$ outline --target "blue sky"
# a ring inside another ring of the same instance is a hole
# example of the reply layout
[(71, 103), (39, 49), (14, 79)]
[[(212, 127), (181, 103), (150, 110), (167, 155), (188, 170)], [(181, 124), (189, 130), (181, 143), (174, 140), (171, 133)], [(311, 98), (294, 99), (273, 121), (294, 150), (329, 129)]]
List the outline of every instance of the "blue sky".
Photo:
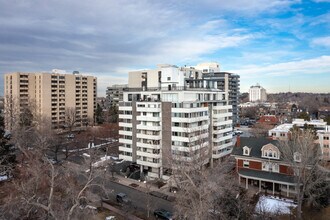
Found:
[[(193, 66), (201, 62), (215, 61), (221, 63), (221, 70), (237, 73), (241, 76), (241, 92), (246, 92), (251, 85), (259, 83), (270, 92), (314, 92), (330, 92), (330, 0), (191, 0), (187, 1), (169, 0), (165, 1), (147, 0), (69, 0), (29, 0), (0, 0), (0, 74), (9, 72), (50, 71), (55, 68), (69, 71), (78, 70), (83, 73), (89, 73), (98, 76), (98, 94), (103, 97), (107, 86), (127, 82), (127, 73), (132, 70), (150, 68), (154, 68), (157, 64), (164, 63)], [(1, 88), (3, 87), (3, 77), (1, 77)]]

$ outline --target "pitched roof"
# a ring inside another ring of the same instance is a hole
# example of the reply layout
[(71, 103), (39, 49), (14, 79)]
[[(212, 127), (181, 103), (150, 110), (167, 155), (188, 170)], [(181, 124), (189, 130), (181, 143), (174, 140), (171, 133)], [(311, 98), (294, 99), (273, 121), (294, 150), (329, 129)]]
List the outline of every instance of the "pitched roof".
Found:
[(245, 137), (240, 137), (240, 146), (235, 146), (232, 152), (232, 155), (243, 156), (243, 147), (246, 146), (250, 148), (251, 149), (250, 153), (250, 157), (262, 158), (261, 157), (261, 150), (263, 146), (268, 144), (270, 143), (278, 147), (278, 141), (267, 138), (246, 137)]
[(258, 121), (258, 123), (267, 124), (275, 124), (279, 123), (279, 122), (278, 118), (274, 115), (264, 115), (263, 117), (262, 115)]
[(252, 177), (261, 179), (265, 179), (275, 181), (289, 183), (295, 183), (295, 177), (293, 176), (277, 173), (273, 172), (265, 171), (254, 170), (248, 169), (241, 168), (243, 169), (239, 169), (238, 173), (244, 176)]

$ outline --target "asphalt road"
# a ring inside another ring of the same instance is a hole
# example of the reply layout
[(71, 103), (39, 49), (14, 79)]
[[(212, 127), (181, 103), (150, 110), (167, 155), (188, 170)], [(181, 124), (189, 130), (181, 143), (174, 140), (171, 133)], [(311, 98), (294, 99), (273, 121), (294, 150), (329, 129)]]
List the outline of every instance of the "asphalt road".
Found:
[[(173, 202), (170, 202), (161, 198), (156, 197), (140, 191), (136, 189), (114, 182), (110, 181), (108, 181), (106, 185), (107, 189), (109, 190), (113, 190), (112, 193), (113, 197), (113, 201), (115, 201), (116, 197), (117, 194), (121, 192), (127, 194), (128, 198), (132, 201), (130, 207), (124, 207), (122, 208), (134, 209), (134, 206), (135, 207), (140, 210), (147, 211), (148, 199), (149, 201), (151, 213), (153, 216), (153, 211), (156, 209), (162, 208), (167, 210), (173, 212)], [(143, 184), (145, 183), (140, 183)]]
[(243, 132), (244, 133), (239, 136), (243, 137), (252, 137), (253, 135), (251, 133), (251, 128), (250, 128), (247, 126), (241, 126), (239, 127), (235, 127), (234, 131), (235, 130), (239, 130)]

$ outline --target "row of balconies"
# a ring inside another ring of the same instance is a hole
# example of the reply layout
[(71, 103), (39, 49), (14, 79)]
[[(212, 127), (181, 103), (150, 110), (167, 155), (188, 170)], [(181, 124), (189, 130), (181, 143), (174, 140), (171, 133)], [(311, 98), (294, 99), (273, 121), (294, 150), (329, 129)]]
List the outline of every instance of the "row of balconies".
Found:
[(151, 167), (158, 168), (162, 166), (160, 162), (161, 161), (154, 162), (150, 160), (145, 160), (137, 159), (137, 164), (139, 164), (145, 166)]

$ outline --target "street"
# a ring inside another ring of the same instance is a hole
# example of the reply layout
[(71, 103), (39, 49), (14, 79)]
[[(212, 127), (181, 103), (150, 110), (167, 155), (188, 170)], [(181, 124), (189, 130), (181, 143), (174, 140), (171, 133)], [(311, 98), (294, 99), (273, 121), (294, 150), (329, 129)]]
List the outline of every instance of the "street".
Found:
[[(150, 214), (153, 215), (153, 211), (156, 209), (162, 208), (167, 210), (173, 212), (173, 203), (163, 199), (154, 196), (130, 187), (121, 184), (116, 182), (108, 181), (106, 185), (107, 189), (109, 190), (113, 190), (112, 195), (113, 193), (113, 201), (115, 201), (116, 197), (117, 194), (121, 192), (127, 194), (128, 198), (132, 201), (131, 206), (132, 207), (128, 207), (129, 210), (134, 207), (135, 207), (140, 210), (142, 210), (146, 212), (148, 203), (148, 199), (149, 199), (150, 209)], [(139, 183), (142, 184), (146, 184), (144, 183)]]

